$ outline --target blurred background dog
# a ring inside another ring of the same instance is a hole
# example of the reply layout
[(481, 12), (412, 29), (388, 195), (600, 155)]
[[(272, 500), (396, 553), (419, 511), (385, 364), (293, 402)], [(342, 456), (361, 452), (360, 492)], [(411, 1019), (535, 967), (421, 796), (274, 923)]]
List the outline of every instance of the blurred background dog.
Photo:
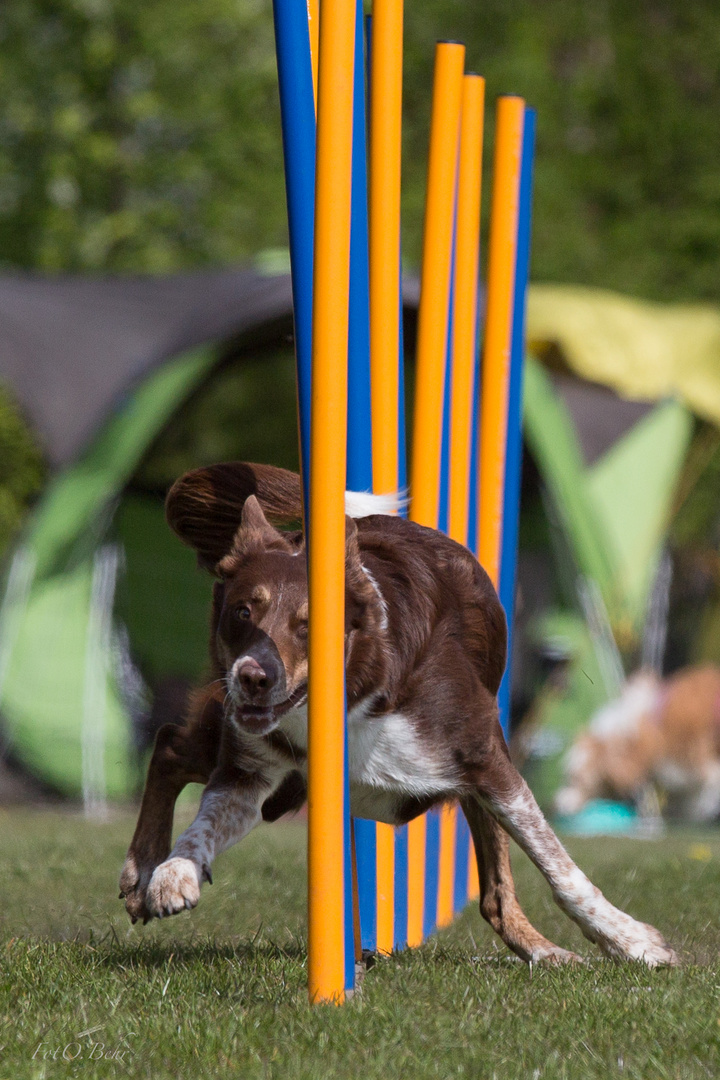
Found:
[(641, 815), (661, 810), (664, 816), (695, 822), (714, 821), (720, 814), (720, 669), (712, 664), (685, 668), (665, 680), (642, 669), (627, 680), (619, 697), (596, 712), (585, 730), (577, 736), (565, 758), (565, 785), (555, 794), (555, 812), (564, 815), (576, 814), (592, 799), (603, 798), (634, 803)]

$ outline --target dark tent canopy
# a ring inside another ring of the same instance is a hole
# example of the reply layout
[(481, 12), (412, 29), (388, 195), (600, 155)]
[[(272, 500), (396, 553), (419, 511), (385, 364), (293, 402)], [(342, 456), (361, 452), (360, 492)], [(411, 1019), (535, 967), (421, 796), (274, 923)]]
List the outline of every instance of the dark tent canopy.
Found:
[(102, 424), (121, 395), (164, 361), (205, 342), (229, 340), (261, 328), (270, 333), (279, 324), (290, 329), (292, 306), (289, 276), (263, 276), (247, 269), (183, 274), (166, 278), (0, 277), (0, 380), (7, 382), (39, 435), (51, 464), (58, 468), (74, 460)]

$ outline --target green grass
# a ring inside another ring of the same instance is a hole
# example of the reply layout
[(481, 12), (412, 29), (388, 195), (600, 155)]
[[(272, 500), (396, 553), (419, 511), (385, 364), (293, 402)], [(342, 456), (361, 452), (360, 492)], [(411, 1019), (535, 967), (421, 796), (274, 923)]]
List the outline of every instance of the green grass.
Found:
[[(10, 811), (1, 812), (0, 903), (1, 1024), (0, 1078), (100, 1076), (287, 1078), (291, 1080), (422, 1078), (548, 1078), (625, 1077), (643, 1080), (720, 1076), (720, 928), (717, 917), (720, 888), (720, 834), (686, 832), (655, 843), (624, 840), (573, 840), (569, 845), (575, 857), (614, 902), (660, 927), (683, 956), (681, 968), (667, 972), (601, 961), (549, 899), (549, 891), (522, 855), (515, 858), (519, 892), (529, 916), (549, 937), (592, 958), (584, 968), (531, 970), (510, 957), (473, 909), (420, 949), (377, 961), (353, 1000), (343, 1007), (309, 1008), (306, 997), (304, 828), (300, 825), (264, 826), (216, 863), (213, 888), (206, 888), (197, 911), (132, 929), (117, 898), (116, 880), (133, 823), (129, 812), (99, 826), (65, 811)], [(96, 1060), (101, 1045), (111, 1059)]]

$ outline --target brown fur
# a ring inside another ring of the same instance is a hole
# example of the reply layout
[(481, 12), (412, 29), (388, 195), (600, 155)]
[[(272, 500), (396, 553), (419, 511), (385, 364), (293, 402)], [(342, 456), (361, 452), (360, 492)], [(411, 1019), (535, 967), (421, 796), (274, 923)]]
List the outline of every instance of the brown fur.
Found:
[(298, 521), (302, 515), (300, 481), (297, 475), (286, 470), (258, 464), (228, 463), (188, 472), (173, 485), (166, 500), (166, 515), (169, 524), (182, 541), (196, 550), (199, 564), (210, 571), (230, 551), (238, 526), (242, 507), (251, 494), (257, 497), (270, 521), (282, 526)]
[[(549, 880), (557, 901), (609, 955), (640, 958), (651, 964), (672, 962), (673, 955), (658, 933), (613, 908), (574, 866), (541, 815), (530, 791), (512, 766), (499, 724), (496, 696), (506, 661), (505, 617), (489, 577), (467, 550), (440, 533), (397, 517), (374, 515), (348, 521), (346, 547), (346, 681), (349, 713), (351, 794), (354, 811), (399, 825), (442, 800), (460, 798), (472, 830), (482, 886), (481, 912), (511, 949), (525, 959), (577, 959), (546, 940), (528, 923), (515, 898), (508, 853), (508, 831), (524, 848)], [(304, 799), (305, 723), (301, 705), (307, 682), (307, 584), (301, 533), (280, 533), (267, 519), (295, 521), (300, 515), (299, 478), (271, 467), (226, 464), (190, 473), (173, 487), (166, 503), (169, 523), (219, 579), (214, 588), (210, 651), (213, 679), (197, 699), (184, 728), (159, 732), (137, 828), (120, 882), (132, 918), (169, 914), (195, 905), (214, 854), (246, 833), (262, 815), (271, 819)], [(178, 792), (190, 778), (208, 782), (197, 818), (169, 853), (172, 807)]]

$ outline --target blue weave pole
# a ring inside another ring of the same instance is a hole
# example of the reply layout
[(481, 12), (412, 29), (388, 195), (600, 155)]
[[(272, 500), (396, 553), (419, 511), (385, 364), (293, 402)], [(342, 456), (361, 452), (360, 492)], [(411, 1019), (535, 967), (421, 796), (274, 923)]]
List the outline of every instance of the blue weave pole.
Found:
[[(479, 347), (482, 294), (478, 298), (478, 319), (476, 330), (475, 362), (472, 389), (472, 404), (471, 439), (468, 514), (468, 531), (466, 545), (477, 558), (478, 546), (479, 480), (478, 476), (479, 458), (480, 376), (480, 354)], [(469, 878), (470, 860), (475, 857), (473, 844), (469, 827), (463, 813), (457, 813), (454, 909), (457, 914), (467, 905), (469, 897)]]
[[(372, 439), (369, 310), (369, 272), (364, 37), (363, 0), (358, 0), (356, 12), (352, 162), (352, 180), (348, 362), (347, 488), (351, 490), (366, 491), (372, 490)], [(345, 911), (345, 939), (346, 989), (354, 985), (354, 926), (352, 889), (347, 886), (352, 880), (352, 842), (350, 828), (350, 805), (347, 730), (346, 717), (345, 789), (345, 864), (346, 872)], [(367, 875), (374, 877), (373, 868), (369, 868), (365, 841), (366, 825), (371, 825), (374, 833), (374, 823), (355, 822), (355, 837), (361, 929), (363, 922), (363, 909), (367, 909)], [(358, 844), (365, 852), (365, 858), (357, 857)]]
[(440, 810), (436, 807), (427, 811), (426, 816), (425, 886), (423, 924), (423, 937), (429, 936), (436, 929), (438, 898), (440, 845)]
[(526, 301), (529, 272), (532, 212), (532, 194), (536, 112), (526, 107), (524, 120), (518, 218), (518, 237), (514, 293), (506, 455), (503, 502), (503, 531), (500, 570), (499, 597), (508, 619), (508, 658), (498, 697), (501, 721), (506, 738), (509, 733), (510, 716), (511, 654), (518, 540), (522, 459), (522, 391), (524, 366)]
[[(355, 818), (354, 823), (355, 843), (358, 877), (358, 896), (362, 949), (372, 951), (377, 949), (377, 861), (376, 822)], [(407, 941), (407, 826), (395, 830), (394, 934), (393, 941), (395, 948), (403, 948)], [(405, 433), (404, 380), (402, 326), (402, 289), (400, 284), (398, 299), (401, 314), (399, 353), (398, 408), (398, 487), (403, 490), (407, 483)], [(363, 374), (359, 396), (350, 398), (350, 407), (360, 420), (365, 415), (363, 402), (370, 403), (369, 392), (370, 380), (368, 367), (367, 385)], [(372, 44), (372, 19), (369, 15), (365, 20), (366, 34), (366, 46), (367, 98), (372, 91), (369, 75)], [(355, 346), (360, 362), (364, 363), (365, 334), (369, 335), (369, 313), (363, 298), (361, 311), (366, 314), (367, 322)], [(355, 427), (358, 434), (356, 453), (364, 446), (364, 437), (371, 441), (371, 419)], [(354, 134), (358, 151), (352, 160), (361, 161), (360, 126), (356, 124)], [(361, 91), (356, 60), (355, 100), (360, 101)], [(369, 480), (362, 488), (370, 488), (372, 476), (371, 445), (366, 459), (370, 464)], [(357, 192), (362, 190), (361, 178), (357, 177)], [(364, 165), (363, 177), (367, 184), (367, 171)], [(355, 208), (355, 179), (352, 202)], [(351, 438), (349, 430), (348, 449), (350, 453)], [(368, 336), (368, 362), (369, 366), (369, 340)]]
[[(404, 494), (407, 490), (408, 482), (406, 432), (405, 379), (404, 354), (404, 322), (403, 317), (404, 311), (402, 285), (402, 259), (399, 277), (399, 317), (398, 396), (398, 490)], [(403, 516), (407, 516), (407, 506), (400, 511)]]
[(478, 532), (479, 510), (479, 485), (480, 407), (481, 361), (479, 347), (481, 318), (480, 303), (483, 299), (482, 293), (479, 297), (477, 338), (475, 366), (473, 385), (473, 402), (471, 440), (471, 452), (469, 486), (468, 525), (467, 547), (477, 558), (479, 539)]
[(455, 277), (455, 232), (457, 223), (455, 219), (453, 226), (453, 238), (452, 245), (453, 257), (451, 261), (448, 297), (448, 310), (446, 356), (444, 375), (441, 446), (440, 481), (437, 528), (441, 531), (447, 533), (449, 522), (450, 468), (450, 458), (452, 411), (453, 351)]
[(313, 275), (316, 121), (307, 9), (305, 0), (273, 0), (273, 6), (289, 231), (297, 374), (301, 469), (305, 500), (309, 491)]
[(359, 0), (356, 19), (352, 167), (352, 188), (348, 367), (347, 486), (352, 491), (372, 491), (372, 433), (370, 351), (368, 207), (366, 144), (364, 29), (362, 4)]

